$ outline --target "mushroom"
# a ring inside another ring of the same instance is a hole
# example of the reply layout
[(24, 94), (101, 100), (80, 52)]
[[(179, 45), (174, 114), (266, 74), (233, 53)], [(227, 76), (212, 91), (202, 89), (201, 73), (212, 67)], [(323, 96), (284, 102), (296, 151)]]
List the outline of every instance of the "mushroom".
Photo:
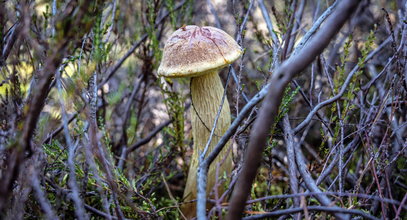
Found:
[[(224, 67), (238, 59), (242, 54), (242, 50), (235, 40), (225, 32), (219, 29), (212, 27), (201, 27), (193, 25), (188, 25), (177, 30), (170, 36), (165, 45), (162, 60), (158, 70), (158, 75), (171, 78), (191, 77), (190, 89), (192, 106), (191, 108), (192, 120), (192, 132), (194, 149), (189, 169), (186, 186), (184, 192), (184, 197), (185, 201), (196, 199), (196, 178), (198, 166), (198, 159), (199, 153), (203, 151), (207, 142), (223, 96), (224, 90), (222, 83), (218, 74), (219, 69)], [(219, 174), (222, 175), (226, 172), (228, 175), (232, 170), (232, 154), (230, 153), (224, 158), (230, 143), (228, 143), (209, 168), (207, 184), (207, 196), (213, 188), (216, 180), (216, 166), (220, 163)], [(225, 98), (212, 140), (208, 150), (212, 150), (229, 127), (231, 121), (229, 104), (226, 98)], [(195, 215), (195, 203), (187, 203), (180, 208), (189, 219)], [(219, 191), (221, 194), (225, 186), (219, 186)]]

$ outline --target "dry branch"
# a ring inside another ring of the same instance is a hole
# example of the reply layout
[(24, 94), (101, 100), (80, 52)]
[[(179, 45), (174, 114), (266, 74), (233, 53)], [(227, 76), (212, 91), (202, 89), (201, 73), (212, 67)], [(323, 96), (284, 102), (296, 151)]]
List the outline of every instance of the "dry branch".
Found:
[(311, 40), (298, 54), (291, 57), (287, 60), (273, 73), (270, 85), (271, 85), (265, 100), (259, 112), (259, 116), (256, 120), (251, 132), (250, 139), (241, 174), (236, 185), (231, 198), (229, 208), (228, 219), (237, 219), (241, 218), (245, 203), (250, 191), (252, 183), (259, 167), (263, 150), (271, 127), (278, 113), (278, 109), (282, 99), (284, 90), (287, 84), (292, 80), (294, 76), (298, 74), (314, 60), (330, 42), (332, 38), (340, 29), (347, 20), (360, 1), (347, 0), (343, 0), (332, 15), (327, 19), (326, 23), (315, 35)]
[[(85, 16), (91, 16), (102, 7), (94, 7), (102, 2), (86, 1), (79, 4), (71, 1), (58, 19), (60, 28), (57, 32), (57, 41), (50, 45), (49, 57), (44, 61), (44, 67), (38, 72), (39, 80), (34, 89), (31, 97), (26, 105), (26, 110), (24, 118), (24, 124), (19, 139), (20, 140), (10, 147), (10, 155), (7, 160), (7, 169), (3, 170), (3, 175), (0, 181), (0, 210), (3, 210), (12, 191), (12, 185), (16, 179), (20, 171), (20, 167), (27, 151), (29, 157), (32, 151), (31, 141), (41, 112), (44, 106), (47, 97), (51, 88), (51, 84), (55, 75), (56, 71), (67, 53), (71, 41), (75, 41), (81, 38), (84, 34), (88, 32), (92, 26), (83, 24)], [(23, 19), (29, 26), (29, 14), (25, 13)], [(61, 28), (66, 28), (71, 31), (61, 30)], [(81, 27), (81, 31), (77, 31), (77, 27)], [(23, 27), (24, 30), (30, 27)], [(29, 7), (27, 4), (23, 7)], [(79, 9), (75, 11), (76, 7)], [(86, 21), (92, 23), (90, 20)]]

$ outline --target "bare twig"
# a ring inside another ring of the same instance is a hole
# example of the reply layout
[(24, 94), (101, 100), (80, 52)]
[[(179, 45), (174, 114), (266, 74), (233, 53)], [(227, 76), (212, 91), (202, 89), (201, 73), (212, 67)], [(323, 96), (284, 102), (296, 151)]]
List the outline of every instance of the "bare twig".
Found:
[(325, 25), (320, 29), (306, 46), (296, 55), (291, 57), (287, 60), (277, 69), (273, 75), (270, 83), (271, 85), (265, 101), (262, 106), (251, 133), (249, 144), (241, 174), (233, 192), (229, 208), (228, 219), (239, 219), (244, 208), (245, 203), (258, 167), (260, 165), (261, 157), (267, 138), (270, 129), (278, 112), (279, 105), (280, 105), (285, 87), (291, 80), (296, 75), (312, 62), (317, 55), (321, 53), (324, 48), (328, 45), (334, 35), (338, 32), (340, 28), (347, 20), (359, 2), (358, 1), (344, 0), (327, 20)]
[[(294, 143), (295, 155), (297, 157), (295, 157), (297, 164), (298, 169), (307, 187), (311, 192), (315, 192), (319, 193), (322, 192), (318, 187), (315, 182), (311, 175), (307, 169), (307, 166), (304, 159), (302, 152), (298, 143)], [(315, 196), (319, 202), (325, 206), (332, 206), (332, 201), (326, 196), (322, 194), (319, 194)], [(337, 214), (335, 216), (339, 219), (348, 219), (348, 216), (345, 216)], [(335, 207), (334, 204), (333, 207)]]
[(46, 217), (50, 220), (59, 219), (55, 214), (50, 203), (49, 202), (46, 197), (46, 195), (42, 189), (41, 190), (41, 186), (38, 175), (36, 171), (34, 171), (34, 172), (31, 179), (32, 183), (32, 187), (38, 200), (41, 207), (45, 213)]
[[(244, 47), (243, 43), (244, 31), (246, 28), (247, 23), (250, 13), (254, 6), (254, 0), (251, 0), (249, 6), (241, 24), (236, 35), (236, 40), (240, 46)], [(235, 70), (233, 66), (231, 64), (230, 66), (230, 70), (229, 70), (232, 74), (232, 76), (236, 84), (236, 88), (237, 94), (241, 93), (242, 96), (245, 101), (246, 102), (250, 101), (249, 100), (246, 94), (243, 90), (240, 84), (240, 74), (242, 70), (242, 65), (238, 66), (240, 67), (239, 72), (239, 76), (237, 75)], [(237, 96), (237, 102), (236, 106), (238, 104), (239, 96)], [(239, 59), (243, 60), (244, 55)]]
[[(175, 206), (181, 215), (183, 219), (187, 219), (180, 209), (180, 207), (177, 201), (172, 194), (167, 182), (165, 179), (165, 177), (163, 173), (162, 172), (161, 177), (162, 179), (166, 189), (170, 197), (170, 199), (174, 202), (174, 206)], [(157, 211), (158, 213), (158, 210)]]
[(75, 160), (74, 162), (75, 152), (78, 145), (78, 141), (73, 145), (69, 145), (68, 156), (69, 177), (69, 181), (68, 183), (72, 191), (70, 195), (70, 197), (73, 201), (75, 205), (75, 213), (77, 218), (80, 219), (88, 219), (89, 217), (86, 213), (84, 208), (84, 204), (79, 192), (79, 188), (77, 184), (75, 168)]
[[(312, 192), (318, 192), (318, 193), (322, 192), (317, 186), (317, 185), (307, 169), (307, 166), (299, 144), (293, 137), (293, 132), (290, 125), (288, 120), (288, 116), (285, 116), (284, 121), (284, 125), (285, 133), (287, 141), (287, 152), (291, 148), (293, 154), (295, 154), (295, 159), (298, 170), (302, 177), (308, 189)], [(322, 194), (317, 194), (316, 196), (317, 200), (325, 206), (331, 206), (332, 203), (328, 197)], [(290, 168), (290, 184), (291, 182), (291, 176), (296, 174), (296, 168)], [(340, 219), (347, 219), (346, 215), (345, 217), (338, 214), (336, 217)], [(294, 160), (294, 157), (290, 158)], [(299, 201), (297, 201), (298, 206)]]
[(401, 204), (400, 204), (398, 209), (396, 215), (395, 219), (398, 219), (399, 215), (400, 217), (401, 211), (402, 210), (404, 205), (407, 201), (407, 192), (404, 196), (402, 201)]
[[(302, 130), (311, 120), (318, 110), (325, 106), (330, 104), (342, 97), (346, 90), (353, 76), (357, 73), (360, 68), (357, 64), (348, 75), (340, 90), (338, 94), (337, 94), (333, 97), (320, 103), (314, 107), (312, 111), (307, 115), (306, 119), (302, 122), (295, 128), (293, 129), (295, 134)], [(385, 41), (377, 48), (374, 51), (370, 52), (366, 58), (366, 59), (365, 63), (381, 51), (390, 41), (389, 39)]]
[[(298, 193), (297, 165), (295, 161), (295, 153), (294, 146), (295, 142), (294, 137), (292, 133), (291, 125), (290, 125), (288, 116), (286, 113), (283, 120), (285, 129), (284, 130), (284, 139), (285, 137), (287, 155), (289, 170), (290, 185), (292, 193), (294, 194)], [(300, 201), (298, 197), (294, 197), (293, 201), (294, 207), (300, 207)], [(296, 215), (295, 219), (301, 219), (300, 215)]]
[(158, 133), (164, 128), (173, 122), (171, 121), (173, 120), (169, 120), (165, 122), (158, 126), (152, 131), (144, 138), (139, 140), (131, 146), (128, 149), (125, 154), (127, 155), (129, 154), (140, 147), (147, 143)]
[(5, 62), (11, 51), (11, 50), (18, 39), (20, 35), (21, 29), (23, 28), (23, 24), (20, 22), (18, 22), (12, 26), (7, 32), (3, 39), (1, 39), (0, 44), (2, 45), (2, 49), (0, 58), (0, 67), (1, 67), (6, 64), (5, 63)]
[(273, 44), (278, 46), (280, 43), (275, 33), (274, 27), (273, 27), (270, 16), (269, 17), (269, 12), (268, 12), (263, 0), (258, 0), (259, 6), (261, 10), (263, 17), (265, 20), (269, 33), (270, 34), (272, 38)]
[(333, 192), (306, 192), (304, 193), (277, 195), (266, 196), (261, 198), (250, 200), (249, 200), (245, 203), (249, 204), (262, 201), (273, 199), (284, 199), (288, 198), (314, 196), (319, 194), (324, 195), (331, 196), (348, 197), (352, 197), (365, 198), (363, 199), (382, 201), (382, 202), (391, 204), (398, 205), (403, 209), (407, 210), (407, 206), (403, 204), (404, 203), (392, 199), (379, 197), (379, 196), (365, 194), (359, 193), (349, 193), (343, 192), (345, 193)]
[(75, 205), (75, 214), (78, 219), (87, 219), (89, 218), (86, 213), (84, 207), (84, 203), (80, 197), (79, 188), (77, 184), (75, 168), (75, 152), (79, 143), (76, 140), (75, 145), (73, 142), (69, 132), (67, 115), (63, 98), (61, 80), (61, 71), (58, 71), (57, 76), (57, 86), (60, 104), (62, 117), (64, 135), (68, 148), (68, 159), (67, 163), (69, 168), (69, 177), (68, 184), (72, 191), (71, 196), (70, 196), (73, 201)]
[(209, 9), (211, 13), (215, 18), (214, 20), (215, 20), (216, 27), (220, 29), (222, 28), (218, 14), (211, 1), (209, 0), (205, 1), (207, 2), (208, 8)]
[(266, 23), (269, 33), (270, 37), (271, 36), (273, 44), (272, 46), (273, 50), (273, 54), (272, 59), (273, 61), (271, 66), (270, 69), (275, 68), (279, 60), (278, 57), (279, 47), (280, 49), (281, 44), (276, 34), (275, 33), (274, 26), (273, 28), (272, 22), (267, 9), (265, 5), (263, 0), (259, 0), (258, 2), (264, 19)]
[[(337, 207), (333, 207), (313, 206), (307, 206), (307, 210), (310, 211), (320, 211), (329, 212), (335, 214), (339, 213), (343, 214), (347, 214), (358, 215), (363, 217), (367, 219), (378, 220), (380, 220), (379, 219), (360, 210), (348, 209), (341, 208)], [(287, 209), (270, 212), (266, 213), (243, 218), (241, 218), (245, 220), (258, 219), (262, 219), (275, 216), (278, 216), (302, 212), (304, 211), (303, 208), (289, 208), (291, 209)]]
[(87, 204), (84, 204), (85, 209), (86, 209), (91, 212), (97, 214), (97, 215), (107, 219), (111, 219), (115, 220), (119, 218), (116, 218), (118, 217), (112, 216), (109, 214), (101, 211)]
[(196, 180), (197, 182), (197, 216), (198, 220), (202, 220), (206, 219), (206, 193), (207, 173), (210, 166), (206, 166), (205, 159), (205, 155), (206, 155), (212, 141), (212, 138), (215, 132), (219, 118), (226, 98), (226, 94), (228, 83), (230, 78), (230, 74), (228, 74), (227, 80), (219, 108), (215, 118), (213, 124), (210, 134), (205, 147), (204, 146), (203, 152), (199, 152), (198, 168), (198, 172)]
[(310, 29), (302, 38), (300, 42), (296, 48), (294, 49), (293, 54), (294, 55), (301, 51), (301, 50), (306, 44), (309, 40), (315, 33), (328, 16), (333, 12), (338, 3), (338, 1), (335, 1), (317, 20)]
[[(38, 72), (39, 80), (25, 108), (30, 111), (24, 113), (24, 124), (18, 141), (11, 147), (12, 151), (8, 159), (7, 169), (3, 171), (5, 174), (0, 181), (0, 194), (4, 195), (0, 199), (0, 209), (2, 211), (12, 190), (12, 185), (17, 177), (20, 170), (20, 166), (24, 158), (24, 154), (28, 151), (30, 157), (31, 152), (31, 143), (37, 123), (49, 92), (55, 73), (67, 53), (70, 40), (76, 40), (89, 31), (92, 26), (91, 25), (86, 28), (82, 28), (80, 32), (77, 32), (77, 29), (72, 27), (77, 27), (83, 25), (84, 19), (87, 23), (92, 21), (83, 17), (88, 16), (98, 11), (101, 7), (92, 8), (94, 1), (85, 1), (83, 2), (69, 2), (70, 6), (64, 11), (61, 14), (58, 21), (63, 21), (70, 18), (71, 22), (65, 27), (61, 27), (71, 31), (63, 32), (62, 30), (58, 30), (61, 38), (58, 42), (54, 42), (50, 47), (49, 55), (45, 61), (42, 69)], [(29, 13), (27, 11), (22, 18), (28, 26), (30, 22)], [(70, 12), (78, 6), (78, 9), (74, 15)], [(24, 30), (29, 30), (29, 27), (25, 27)], [(28, 9), (28, 6), (23, 6), (27, 9)]]
[[(61, 125), (56, 129), (47, 135), (47, 138), (41, 143), (46, 144), (50, 144), (51, 140), (55, 137), (63, 130), (64, 126), (64, 124)], [(79, 111), (73, 114), (67, 119), (67, 123), (70, 124), (78, 115), (81, 111)]]

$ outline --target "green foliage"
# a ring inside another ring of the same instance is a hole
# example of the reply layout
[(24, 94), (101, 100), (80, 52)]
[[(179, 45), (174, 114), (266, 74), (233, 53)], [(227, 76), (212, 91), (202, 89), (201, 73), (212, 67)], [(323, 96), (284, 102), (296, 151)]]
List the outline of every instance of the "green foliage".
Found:
[(359, 57), (358, 64), (359, 67), (362, 68), (365, 66), (365, 63), (368, 53), (370, 53), (372, 49), (375, 39), (376, 41), (375, 31), (373, 30), (371, 30), (366, 41), (363, 46), (361, 50), (361, 57)]
[(184, 24), (189, 25), (187, 24), (192, 24), (192, 21), (194, 9), (194, 5), (195, 1), (193, 0), (186, 0), (185, 4), (181, 7), (181, 9), (178, 14), (178, 17), (180, 20), (179, 24)]
[[(130, 192), (133, 192), (134, 196), (130, 199), (137, 204), (138, 209), (148, 212), (154, 207), (160, 208), (173, 206), (174, 201), (168, 198), (163, 197), (154, 192), (150, 194), (148, 192), (161, 181), (160, 178), (160, 172), (155, 174), (151, 171), (156, 169), (156, 166), (168, 159), (169, 155), (165, 156), (164, 152), (160, 152), (161, 155), (159, 161), (155, 159), (152, 154), (148, 155), (148, 163), (150, 166), (143, 168), (147, 172), (151, 172), (154, 175), (142, 182), (137, 184), (134, 179), (130, 180), (126, 177), (122, 171), (118, 169), (114, 169), (114, 177), (117, 183), (122, 190)], [(54, 141), (50, 144), (44, 144), (44, 151), (50, 164), (46, 167), (45, 172), (52, 174), (50, 177), (52, 182), (56, 183), (62, 188), (68, 188), (69, 171), (66, 165), (68, 157), (68, 153), (67, 149), (62, 148), (60, 143), (58, 141)], [(87, 191), (91, 191), (98, 192), (98, 187), (102, 187), (103, 190), (107, 192), (111, 190), (107, 184), (100, 185), (100, 183), (92, 173), (87, 173), (83, 158), (78, 157), (77, 160), (75, 172), (78, 179), (86, 179), (87, 186), (86, 187)], [(93, 207), (103, 210), (103, 207), (99, 195), (93, 193), (84, 196), (85, 203), (92, 204)], [(126, 201), (122, 200), (121, 203), (121, 208), (127, 218), (138, 218), (137, 211), (134, 206), (129, 206)], [(166, 217), (166, 219), (177, 218), (179, 214), (170, 209), (160, 209), (163, 211), (157, 212), (159, 216)], [(104, 132), (104, 143), (108, 146), (110, 145), (110, 141), (105, 132), (104, 124), (100, 122), (102, 134)], [(73, 212), (73, 205), (71, 201), (66, 201), (68, 202), (64, 205), (66, 213)], [(56, 199), (52, 194), (48, 194), (50, 201), (54, 206), (61, 200)], [(137, 195), (149, 194), (141, 200)], [(171, 173), (165, 178), (168, 179), (175, 175)], [(112, 212), (115, 204), (111, 204), (111, 205)], [(99, 174), (103, 174), (101, 170), (98, 170)], [(110, 152), (110, 146), (106, 149)], [(172, 151), (166, 151), (171, 154), (172, 154)], [(53, 186), (48, 186), (51, 190)]]
[(166, 129), (166, 131), (172, 138), (169, 143), (183, 152), (185, 151), (183, 146), (184, 138), (184, 123), (185, 123), (184, 119), (185, 107), (184, 105), (185, 101), (185, 97), (184, 97), (176, 91), (171, 91), (170, 89), (166, 89), (164, 85), (160, 84), (162, 93), (164, 97), (164, 102), (166, 106), (168, 114), (173, 122), (173, 129)]
[(329, 134), (325, 134), (325, 133), (322, 127), (319, 129), (319, 133), (321, 134), (322, 139), (321, 143), (318, 148), (318, 149), (320, 153), (320, 155), (324, 156), (328, 155), (330, 150), (328, 146), (327, 145), (328, 139), (329, 141), (330, 136)]
[(128, 144), (133, 143), (137, 137), (137, 129), (136, 129), (139, 124), (139, 121), (137, 117), (136, 112), (130, 112), (129, 122), (127, 130), (128, 140)]
[(62, 171), (66, 171), (65, 161), (67, 160), (68, 156), (68, 154), (66, 150), (60, 147), (62, 145), (56, 140), (51, 142), (51, 144), (44, 144), (43, 147), (44, 153), (47, 155), (48, 159), (50, 165), (46, 167), (46, 171), (52, 171), (57, 170)]
[(340, 58), (341, 65), (336, 67), (338, 68), (336, 69), (338, 73), (334, 79), (334, 86), (335, 84), (334, 90), (335, 94), (338, 93), (339, 90), (345, 79), (345, 74), (346, 70), (345, 67), (346, 63), (348, 60), (351, 46), (352, 46), (353, 37), (354, 36), (350, 35), (344, 45), (342, 57), (341, 55)]
[(277, 124), (284, 116), (284, 115), (288, 113), (290, 105), (293, 101), (296, 95), (298, 94), (300, 87), (298, 87), (294, 90), (293, 90), (289, 87), (288, 86), (285, 90), (283, 98), (279, 108), (279, 112), (278, 115), (275, 120), (275, 124)]
[[(110, 154), (111, 152), (112, 154), (111, 147), (112, 149), (111, 138), (109, 136), (109, 134), (106, 129), (105, 124), (104, 118), (100, 117), (98, 119), (99, 124), (98, 122), (99, 128), (100, 130), (103, 135), (103, 137), (102, 141), (104, 145), (107, 149)], [(111, 158), (113, 158), (113, 155), (111, 154)]]
[(49, 9), (49, 5), (47, 3), (45, 12), (43, 12), (44, 21), (43, 28), (45, 31), (48, 27), (50, 18), (52, 15)]
[(102, 26), (101, 19), (101, 15), (99, 15), (96, 20), (95, 22), (96, 24), (93, 30), (94, 34), (93, 45), (93, 53), (94, 61), (97, 63), (106, 62), (109, 54), (113, 45), (113, 44), (103, 41), (103, 37), (107, 30), (112, 24), (108, 23), (104, 26)]
[(170, 13), (170, 18), (171, 24), (173, 29), (176, 29), (177, 27), (176, 16), (176, 12), (174, 11), (175, 5), (174, 0), (167, 0), (165, 3), (167, 8)]
[[(155, 0), (147, 0), (147, 13), (148, 27), (147, 25), (146, 30), (149, 40), (149, 46), (153, 53), (157, 61), (161, 60), (162, 52), (159, 46), (159, 41), (157, 37), (157, 32), (156, 34), (157, 29), (155, 27), (155, 22), (157, 15), (158, 6)], [(156, 69), (158, 66), (156, 61), (153, 65), (153, 69)]]
[(278, 143), (275, 139), (270, 138), (269, 143), (272, 143), (268, 145), (267, 145), (264, 151), (264, 156), (266, 157), (270, 157), (272, 152), (272, 149), (276, 147)]
[(122, 97), (125, 90), (127, 86), (125, 83), (121, 83), (116, 91), (109, 92), (108, 96), (107, 94), (107, 99), (109, 103), (116, 104), (117, 104), (122, 101)]
[[(334, 142), (339, 134), (340, 129), (340, 125), (339, 120), (343, 120), (343, 123), (347, 123), (349, 119), (348, 115), (356, 109), (356, 105), (352, 104), (352, 100), (355, 98), (355, 94), (359, 91), (360, 85), (359, 77), (362, 73), (368, 53), (371, 51), (375, 38), (374, 32), (375, 31), (371, 30), (361, 50), (361, 57), (359, 57), (357, 65), (359, 66), (360, 70), (358, 70), (352, 78), (348, 87), (348, 88), (343, 96), (342, 101), (338, 101), (332, 105), (331, 109), (332, 113), (332, 121), (335, 122), (334, 133)], [(349, 60), (349, 55), (352, 44), (353, 38), (351, 34), (344, 46), (344, 52), (341, 58), (341, 65), (337, 67), (337, 74), (334, 80), (334, 91), (336, 95), (342, 86), (347, 76), (345, 75), (346, 69), (346, 65)], [(338, 112), (337, 114), (338, 104), (341, 110), (338, 117)]]

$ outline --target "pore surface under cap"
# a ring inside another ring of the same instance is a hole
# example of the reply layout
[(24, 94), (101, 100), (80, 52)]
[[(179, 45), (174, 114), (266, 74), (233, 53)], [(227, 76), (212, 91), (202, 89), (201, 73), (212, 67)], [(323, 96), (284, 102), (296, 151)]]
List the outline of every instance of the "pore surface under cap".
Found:
[(193, 25), (188, 25), (188, 26), (180, 28), (171, 35), (165, 44), (163, 56), (158, 72), (159, 75), (167, 77), (192, 77), (201, 75), (209, 71), (220, 68), (233, 62), (241, 56), (242, 52), (240, 47), (232, 37), (222, 30), (212, 27), (200, 27)]

